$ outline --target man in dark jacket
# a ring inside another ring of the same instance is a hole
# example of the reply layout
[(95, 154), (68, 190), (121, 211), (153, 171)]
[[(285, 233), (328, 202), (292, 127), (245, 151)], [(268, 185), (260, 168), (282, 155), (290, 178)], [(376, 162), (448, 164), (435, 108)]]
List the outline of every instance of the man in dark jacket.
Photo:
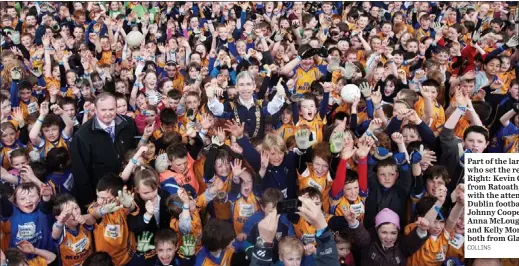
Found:
[(134, 121), (129, 117), (116, 114), (116, 101), (114, 96), (109, 93), (102, 93), (96, 97), (95, 104), (95, 116), (84, 124), (82, 126), (75, 135), (71, 145), (72, 171), (74, 178), (74, 184), (73, 193), (82, 208), (94, 201), (96, 193), (96, 187), (98, 180), (107, 174), (120, 172), (124, 154), (129, 150), (136, 148), (138, 131)]

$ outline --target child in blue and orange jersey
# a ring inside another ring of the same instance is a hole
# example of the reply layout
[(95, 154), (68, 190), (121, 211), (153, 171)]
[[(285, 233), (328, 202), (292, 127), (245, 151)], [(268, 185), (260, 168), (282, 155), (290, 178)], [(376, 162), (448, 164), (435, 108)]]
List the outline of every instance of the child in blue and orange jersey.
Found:
[(197, 253), (195, 266), (207, 266), (226, 265), (230, 265), (233, 255), (236, 251), (235, 245), (233, 244), (234, 234), (231, 224), (225, 221), (214, 219), (208, 222), (204, 227), (202, 235), (203, 248)]
[[(231, 192), (232, 182), (231, 159), (231, 155), (229, 150), (227, 146), (219, 146), (223, 141), (217, 136), (215, 137), (218, 138), (218, 143), (214, 142), (210, 147), (205, 159), (204, 166), (204, 182), (206, 186), (210, 186), (216, 178), (220, 178), (224, 182), (224, 186), (223, 191), (227, 193)], [(217, 129), (221, 134), (225, 134), (221, 128)]]
[(285, 106), (285, 107), (281, 112), (280, 119), (281, 117), (281, 126), (277, 129), (277, 133), (282, 137), (285, 142), (289, 137), (294, 136), (296, 129), (296, 127), (293, 121), (293, 112), (290, 106)]
[[(331, 231), (339, 231), (346, 226), (347, 222), (343, 216), (337, 216), (326, 213), (323, 208), (323, 204), (320, 192), (316, 188), (312, 187), (307, 187), (302, 190), (298, 193), (301, 197), (311, 199), (316, 205), (321, 207), (321, 210)], [(316, 228), (307, 221), (298, 215), (293, 213), (287, 215), (289, 220), (293, 223), (294, 227), (295, 234), (303, 243), (305, 245), (311, 244), (316, 245)]]
[[(11, 234), (9, 247), (16, 247), (22, 241), (28, 241), (36, 248), (54, 251), (51, 236), (52, 216), (46, 211), (50, 211), (49, 200), (50, 202), (52, 192), (50, 187), (45, 185), (40, 188), (34, 183), (31, 182), (27, 183), (22, 183), (17, 186), (14, 191), (14, 205), (6, 199), (2, 198), (3, 212), (3, 216), (11, 221)], [(29, 259), (36, 257), (35, 254), (28, 254)], [(40, 203), (40, 196), (43, 201)]]
[[(74, 123), (66, 113), (57, 105), (53, 105), (51, 108), (54, 114), (49, 114), (49, 102), (43, 102), (40, 107), (40, 114), (29, 134), (29, 137), (33, 145), (39, 152), (41, 158), (45, 158), (50, 150), (57, 147), (64, 147), (68, 149), (68, 144), (71, 139), (74, 127)], [(60, 132), (60, 124), (61, 126), (60, 116), (66, 127)], [(43, 137), (39, 135), (41, 130), (43, 136)]]
[(326, 124), (326, 116), (328, 109), (329, 91), (332, 85), (330, 84), (326, 84), (326, 88), (324, 96), (319, 105), (319, 111), (317, 108), (318, 103), (317, 99), (314, 94), (310, 93), (306, 93), (302, 95), (302, 100), (299, 104), (299, 109), (294, 108), (294, 121), (298, 129), (305, 128), (303, 127), (309, 128), (313, 135), (313, 139), (317, 142), (322, 142), (324, 138), (323, 129)]
[[(329, 202), (329, 193), (332, 184), (332, 180), (329, 169), (329, 165), (332, 155), (330, 151), (330, 145), (326, 142), (321, 142), (316, 144), (313, 148), (311, 147), (306, 150), (305, 154), (300, 161), (298, 169), (298, 190), (300, 191), (308, 187), (314, 187), (319, 191), (323, 200), (323, 209), (328, 214), (330, 205)], [(301, 150), (301, 146), (297, 148)], [(311, 161), (307, 160), (311, 158)]]
[(123, 206), (118, 204), (116, 199), (119, 191), (123, 190), (123, 182), (120, 177), (112, 174), (108, 174), (99, 180), (96, 188), (97, 198), (88, 208), (88, 213), (94, 216), (97, 221), (94, 225), (93, 235), (95, 244), (95, 251), (103, 251), (108, 253), (112, 258), (115, 265), (125, 265), (131, 261), (136, 251), (136, 244), (135, 235), (128, 229), (127, 216), (131, 214), (136, 209), (134, 203), (130, 206)]
[(14, 189), (14, 185), (18, 185), (24, 181), (26, 182), (28, 181), (22, 180), (22, 175), (21, 175), (23, 167), (29, 164), (29, 159), (27, 155), (24, 150), (18, 149), (13, 150), (7, 155), (9, 160), (10, 166), (9, 171), (1, 166), (2, 173), (1, 178), (1, 182), (6, 182), (12, 184)]
[[(355, 152), (355, 149), (351, 150), (345, 145), (341, 152), (341, 160), (337, 169), (336, 178), (334, 179), (330, 193), (331, 199), (331, 208), (330, 213), (339, 216), (343, 216), (348, 213), (349, 209), (353, 209), (355, 211), (357, 220), (362, 221), (365, 211), (364, 201), (368, 194), (368, 176), (367, 172), (368, 168), (367, 161), (367, 156), (374, 143), (373, 138), (362, 138), (358, 144), (358, 148)], [(348, 160), (354, 156), (352, 155), (356, 155), (358, 162), (357, 171), (347, 171)]]
[[(229, 194), (228, 199), (231, 203), (232, 219), (237, 241), (243, 241), (247, 239), (247, 234), (243, 233), (243, 228), (246, 221), (250, 217), (255, 213), (261, 210), (259, 202), (260, 196), (258, 189), (254, 184), (254, 180), (253, 178), (255, 175), (249, 167), (242, 168), (242, 161), (237, 158), (232, 166), (233, 170), (233, 189)], [(237, 186), (234, 184), (239, 184), (239, 191)]]
[(58, 245), (59, 253), (61, 257), (62, 266), (74, 266), (81, 265), (84, 260), (91, 254), (94, 252), (93, 237), (92, 232), (94, 228), (95, 220), (91, 214), (81, 215), (81, 211), (74, 197), (69, 194), (63, 194), (54, 199), (53, 213), (57, 219), (52, 228), (52, 237)]
[(11, 105), (13, 107), (20, 107), (24, 118), (25, 118), (30, 114), (34, 113), (37, 109), (38, 103), (38, 99), (32, 95), (32, 87), (33, 87), (31, 83), (26, 81), (21, 81), (18, 83), (13, 81), (10, 89)]

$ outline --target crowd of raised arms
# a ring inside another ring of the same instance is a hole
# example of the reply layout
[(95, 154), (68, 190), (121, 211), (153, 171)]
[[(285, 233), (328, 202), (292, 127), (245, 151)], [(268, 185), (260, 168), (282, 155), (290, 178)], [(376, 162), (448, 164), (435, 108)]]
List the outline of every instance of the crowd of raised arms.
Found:
[(464, 153), (517, 153), (519, 140), (518, 45), (519, 11), (515, 2), (42, 2), (3, 2), (1, 10), (1, 108), (0, 265), (125, 266), (154, 266), (273, 265), (362, 266), (519, 265), (518, 259), (465, 259), (464, 250)]

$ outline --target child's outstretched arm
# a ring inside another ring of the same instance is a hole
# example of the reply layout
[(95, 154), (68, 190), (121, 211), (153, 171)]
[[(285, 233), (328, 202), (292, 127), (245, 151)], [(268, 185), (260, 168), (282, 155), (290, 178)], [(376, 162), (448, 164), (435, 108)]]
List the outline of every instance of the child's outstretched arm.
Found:
[(445, 230), (448, 232), (452, 232), (459, 218), (463, 215), (464, 207), (464, 184), (459, 184), (456, 189), (455, 189), (451, 195), (451, 198), (452, 202), (456, 202), (455, 206), (452, 209), (446, 222), (445, 226)]
[(444, 186), (440, 186), (442, 187), (437, 188), (435, 196), (437, 200), (436, 201), (432, 207), (426, 214), (424, 217), (431, 225), (434, 224), (435, 220), (439, 213), (439, 210), (443, 205), (446, 199), (447, 192), (447, 188)]
[(512, 109), (511, 109), (503, 115), (500, 119), (500, 121), (503, 127), (507, 127), (509, 125), (510, 121), (511, 118), (517, 114), (516, 110)]
[(123, 180), (125, 182), (127, 182), (129, 179), (135, 167), (138, 163), (138, 159), (142, 156), (142, 154), (148, 150), (148, 147), (146, 146), (141, 146), (130, 160), (124, 169), (121, 173), (120, 176)]
[(391, 139), (397, 144), (398, 149), (400, 153), (404, 153), (406, 157), (406, 160), (409, 161), (409, 153), (408, 155), (407, 149), (404, 142), (403, 135), (401, 134), (402, 133), (396, 132), (391, 135)]
[(63, 121), (65, 125), (65, 127), (62, 132), (63, 138), (66, 139), (70, 139), (72, 136), (74, 128), (74, 123), (68, 115), (64, 112), (60, 106), (56, 104), (52, 106), (52, 110), (55, 114), (60, 116)]
[(62, 206), (62, 210), (60, 215), (56, 218), (56, 222), (53, 224), (52, 229), (52, 237), (55, 241), (56, 240), (60, 239), (63, 234), (65, 224), (69, 218), (71, 218), (73, 214), (72, 213), (72, 205), (67, 202)]
[(57, 256), (53, 253), (49, 251), (36, 248), (28, 241), (25, 240), (20, 242), (17, 246), (23, 253), (28, 254), (33, 254), (40, 257), (44, 258), (47, 264), (51, 263), (55, 260)]
[(356, 153), (358, 160), (358, 167), (357, 167), (359, 187), (361, 194), (367, 195), (369, 186), (368, 181), (368, 168), (367, 157), (370, 151), (375, 144), (375, 140), (371, 137), (363, 136), (359, 141), (358, 146), (358, 150), (357, 148)]
[(9, 183), (14, 185), (18, 185), (20, 182), (20, 178), (13, 175), (8, 172), (5, 168), (1, 167), (0, 180), (0, 181), (4, 182), (5, 181)]
[(48, 114), (49, 112), (49, 103), (47, 102), (43, 102), (40, 106), (40, 111), (38, 119), (37, 119), (32, 128), (29, 134), (29, 138), (30, 138), (32, 144), (36, 147), (40, 147), (41, 143), (42, 145), (42, 140), (39, 134), (41, 130), (41, 128), (43, 121)]
[(188, 194), (184, 189), (179, 189), (177, 192), (179, 196), (182, 201), (182, 211), (179, 217), (179, 229), (182, 234), (185, 235), (189, 234), (192, 230), (192, 225), (191, 223), (192, 219), (189, 206), (190, 202)]

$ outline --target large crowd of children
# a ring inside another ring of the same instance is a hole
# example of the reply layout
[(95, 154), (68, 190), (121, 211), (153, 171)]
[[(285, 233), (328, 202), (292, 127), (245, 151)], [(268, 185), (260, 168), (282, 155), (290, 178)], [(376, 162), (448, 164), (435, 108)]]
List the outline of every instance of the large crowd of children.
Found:
[[(0, 265), (125, 266), (297, 265), (343, 266), (399, 265), (422, 266), (459, 265), (519, 265), (518, 259), (473, 260), (464, 258), (464, 153), (517, 153), (519, 140), (519, 50), (519, 12), (517, 2), (95, 2), (35, 2), (1, 2), (1, 97)], [(343, 86), (354, 84), (360, 94), (352, 98), (342, 97)]]

